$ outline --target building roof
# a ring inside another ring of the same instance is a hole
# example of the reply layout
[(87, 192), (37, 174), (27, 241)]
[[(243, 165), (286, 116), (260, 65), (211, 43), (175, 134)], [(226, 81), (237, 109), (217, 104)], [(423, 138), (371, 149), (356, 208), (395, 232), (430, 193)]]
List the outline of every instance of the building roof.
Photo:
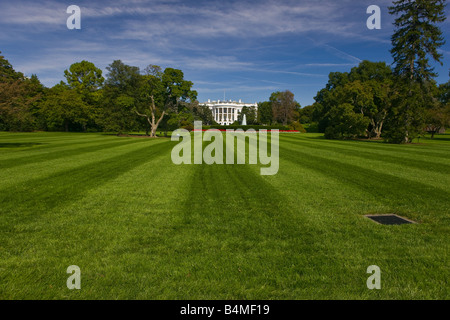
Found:
[(258, 106), (256, 102), (254, 103), (248, 103), (242, 102), (242, 100), (237, 101), (231, 100), (215, 100), (211, 101), (209, 98), (208, 101), (201, 104), (203, 104), (209, 106), (233, 106), (238, 107), (249, 106), (249, 107), (253, 106), (257, 107)]

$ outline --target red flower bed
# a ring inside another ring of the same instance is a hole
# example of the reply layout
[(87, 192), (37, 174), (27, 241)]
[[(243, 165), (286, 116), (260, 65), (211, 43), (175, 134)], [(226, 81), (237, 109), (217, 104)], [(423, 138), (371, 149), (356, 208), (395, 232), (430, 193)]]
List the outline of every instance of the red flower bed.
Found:
[[(201, 129), (203, 130), (196, 129), (191, 130), (194, 131), (204, 131), (202, 132), (209, 131), (215, 131), (226, 132), (226, 129)], [(277, 130), (281, 133), (300, 133), (300, 131), (292, 130)], [(270, 132), (272, 130), (276, 130), (274, 129), (269, 129), (266, 131)], [(233, 130), (234, 132), (234, 129), (230, 129)]]

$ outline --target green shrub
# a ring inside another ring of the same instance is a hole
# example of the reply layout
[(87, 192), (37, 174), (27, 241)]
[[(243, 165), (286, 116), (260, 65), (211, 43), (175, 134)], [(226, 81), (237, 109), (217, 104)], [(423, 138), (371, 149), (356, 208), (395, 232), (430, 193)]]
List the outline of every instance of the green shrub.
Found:
[(189, 131), (193, 131), (194, 130), (194, 126), (191, 124), (189, 124), (182, 127), (182, 128)]
[(290, 130), (298, 131), (302, 133), (306, 133), (306, 131), (302, 124), (299, 122), (297, 121), (292, 122), (289, 126), (288, 126)]

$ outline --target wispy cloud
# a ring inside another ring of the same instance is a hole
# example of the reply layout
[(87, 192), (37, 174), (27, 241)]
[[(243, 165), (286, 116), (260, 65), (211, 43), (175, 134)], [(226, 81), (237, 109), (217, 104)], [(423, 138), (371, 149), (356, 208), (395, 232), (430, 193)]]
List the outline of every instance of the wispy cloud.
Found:
[(358, 64), (357, 62), (353, 63), (312, 63), (306, 64), (303, 66), (314, 67), (343, 67), (354, 66)]
[[(69, 3), (56, 0), (17, 0), (0, 2), (0, 34), (1, 50), (13, 64), (16, 69), (28, 74), (36, 73), (48, 87), (63, 79), (63, 71), (73, 63), (84, 59), (92, 62), (104, 70), (113, 60), (120, 59), (125, 63), (143, 68), (149, 64), (178, 68), (194, 81), (200, 95), (219, 94), (224, 90), (238, 92), (247, 97), (270, 95), (270, 90), (283, 90), (292, 87), (298, 95), (312, 97), (326, 83), (329, 72), (353, 67), (365, 59), (388, 60), (393, 18), (387, 13), (387, 6), (391, 4), (392, 0), (359, 0), (226, 0), (114, 0), (79, 0)], [(366, 8), (373, 3), (382, 7), (382, 30), (370, 31), (364, 26), (367, 18)], [(67, 30), (66, 23), (68, 16), (66, 9), (69, 4), (75, 4), (81, 7), (82, 30)], [(448, 58), (446, 64), (439, 73), (448, 74)], [(448, 45), (441, 50), (447, 58), (450, 51)]]

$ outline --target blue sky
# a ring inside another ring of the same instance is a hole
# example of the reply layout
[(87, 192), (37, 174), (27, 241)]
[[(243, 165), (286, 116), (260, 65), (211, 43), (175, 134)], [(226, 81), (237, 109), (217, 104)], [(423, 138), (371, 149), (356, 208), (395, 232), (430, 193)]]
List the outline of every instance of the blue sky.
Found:
[[(192, 1), (180, 0), (54, 1), (39, 1), (1, 0), (0, 5), (0, 50), (16, 69), (28, 75), (36, 74), (46, 86), (52, 86), (64, 79), (63, 73), (72, 63), (84, 60), (90, 61), (103, 70), (106, 77), (106, 66), (118, 58), (125, 63), (143, 68), (149, 64), (182, 69), (186, 79), (192, 81), (200, 101), (223, 99), (241, 99), (247, 102), (267, 101), (273, 91), (291, 90), (302, 106), (313, 103), (316, 92), (325, 86), (330, 72), (335, 71), (346, 72), (363, 60), (393, 62), (389, 52), (393, 18), (388, 13), (387, 7), (393, 2), (386, 0), (275, 0), (232, 1), (208, 0)], [(369, 30), (366, 26), (367, 15), (366, 10), (369, 5), (379, 5), (382, 13), (381, 30)], [(78, 5), (81, 9), (81, 30), (69, 30), (66, 26), (67, 15), (66, 10), (69, 5)], [(436, 80), (440, 83), (448, 81), (450, 65), (450, 41), (440, 50), (444, 55), (444, 67), (434, 64), (439, 75)], [(445, 38), (449, 40), (450, 20), (441, 25)]]

